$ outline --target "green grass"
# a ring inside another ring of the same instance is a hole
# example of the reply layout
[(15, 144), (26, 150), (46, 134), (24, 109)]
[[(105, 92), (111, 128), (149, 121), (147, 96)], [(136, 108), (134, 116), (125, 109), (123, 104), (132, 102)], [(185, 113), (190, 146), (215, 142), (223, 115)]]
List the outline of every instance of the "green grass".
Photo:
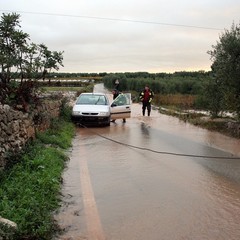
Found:
[(43, 90), (48, 91), (80, 91), (84, 89), (84, 87), (42, 87)]
[[(46, 131), (43, 134), (42, 132), (37, 134), (37, 138), (43, 143), (46, 144), (50, 144), (55, 147), (59, 147), (65, 149), (69, 147), (69, 132), (71, 132), (71, 126), (68, 125), (64, 125), (64, 122), (65, 121), (53, 121), (51, 128)], [(58, 128), (61, 127), (61, 125), (64, 131), (57, 131)]]
[(61, 177), (68, 156), (63, 151), (71, 146), (71, 141), (74, 134), (74, 127), (72, 123), (61, 120), (54, 122), (53, 127), (44, 133), (39, 133), (36, 140), (27, 147), (22, 153), (15, 156), (13, 160), (14, 164), (5, 171), (1, 173), (0, 180), (1, 187), (0, 192), (0, 216), (8, 219), (16, 223), (18, 227), (16, 232), (6, 232), (5, 226), (0, 226), (0, 239), (50, 239), (56, 229), (56, 225), (52, 217), (52, 212), (58, 208), (60, 201), (59, 196), (62, 178)]

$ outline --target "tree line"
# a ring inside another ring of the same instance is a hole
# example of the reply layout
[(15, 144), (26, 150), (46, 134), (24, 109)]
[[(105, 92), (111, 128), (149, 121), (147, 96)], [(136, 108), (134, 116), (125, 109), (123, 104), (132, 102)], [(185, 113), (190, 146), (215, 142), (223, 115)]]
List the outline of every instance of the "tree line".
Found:
[(121, 91), (131, 90), (134, 91), (141, 91), (145, 85), (149, 85), (149, 86), (155, 93), (166, 94), (174, 94), (178, 93), (185, 94), (199, 94), (203, 88), (204, 84), (212, 78), (212, 72), (198, 71), (200, 72), (186, 72), (164, 73), (159, 73), (154, 74), (150, 73), (149, 74), (145, 73), (121, 73), (109, 74), (102, 78), (105, 85), (109, 88), (114, 88), (114, 84), (116, 80), (120, 80), (120, 85)]

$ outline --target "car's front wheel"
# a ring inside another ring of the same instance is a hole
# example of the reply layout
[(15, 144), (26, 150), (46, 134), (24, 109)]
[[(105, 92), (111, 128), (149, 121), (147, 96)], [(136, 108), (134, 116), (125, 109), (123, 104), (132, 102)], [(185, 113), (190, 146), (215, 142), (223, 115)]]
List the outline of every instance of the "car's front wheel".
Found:
[(107, 122), (106, 125), (106, 126), (110, 126), (110, 122), (111, 118), (109, 117)]

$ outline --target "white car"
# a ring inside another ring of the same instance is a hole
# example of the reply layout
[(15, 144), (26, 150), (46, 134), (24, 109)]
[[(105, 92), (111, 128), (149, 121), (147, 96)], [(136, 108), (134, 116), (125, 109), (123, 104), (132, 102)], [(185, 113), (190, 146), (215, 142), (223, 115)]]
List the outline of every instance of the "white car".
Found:
[(71, 118), (74, 123), (78, 123), (84, 126), (89, 125), (102, 125), (109, 126), (111, 120), (119, 119), (130, 118), (131, 112), (131, 93), (121, 93), (111, 104), (106, 94), (102, 93), (81, 93), (75, 103), (72, 110), (72, 114)]

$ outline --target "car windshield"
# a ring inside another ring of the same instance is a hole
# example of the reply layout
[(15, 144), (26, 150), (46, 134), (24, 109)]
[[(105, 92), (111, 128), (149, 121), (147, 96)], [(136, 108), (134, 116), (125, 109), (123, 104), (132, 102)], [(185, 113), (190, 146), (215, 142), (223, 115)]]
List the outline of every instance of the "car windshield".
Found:
[(80, 95), (76, 103), (78, 105), (107, 105), (106, 97), (103, 95), (85, 94), (81, 94), (83, 95)]

